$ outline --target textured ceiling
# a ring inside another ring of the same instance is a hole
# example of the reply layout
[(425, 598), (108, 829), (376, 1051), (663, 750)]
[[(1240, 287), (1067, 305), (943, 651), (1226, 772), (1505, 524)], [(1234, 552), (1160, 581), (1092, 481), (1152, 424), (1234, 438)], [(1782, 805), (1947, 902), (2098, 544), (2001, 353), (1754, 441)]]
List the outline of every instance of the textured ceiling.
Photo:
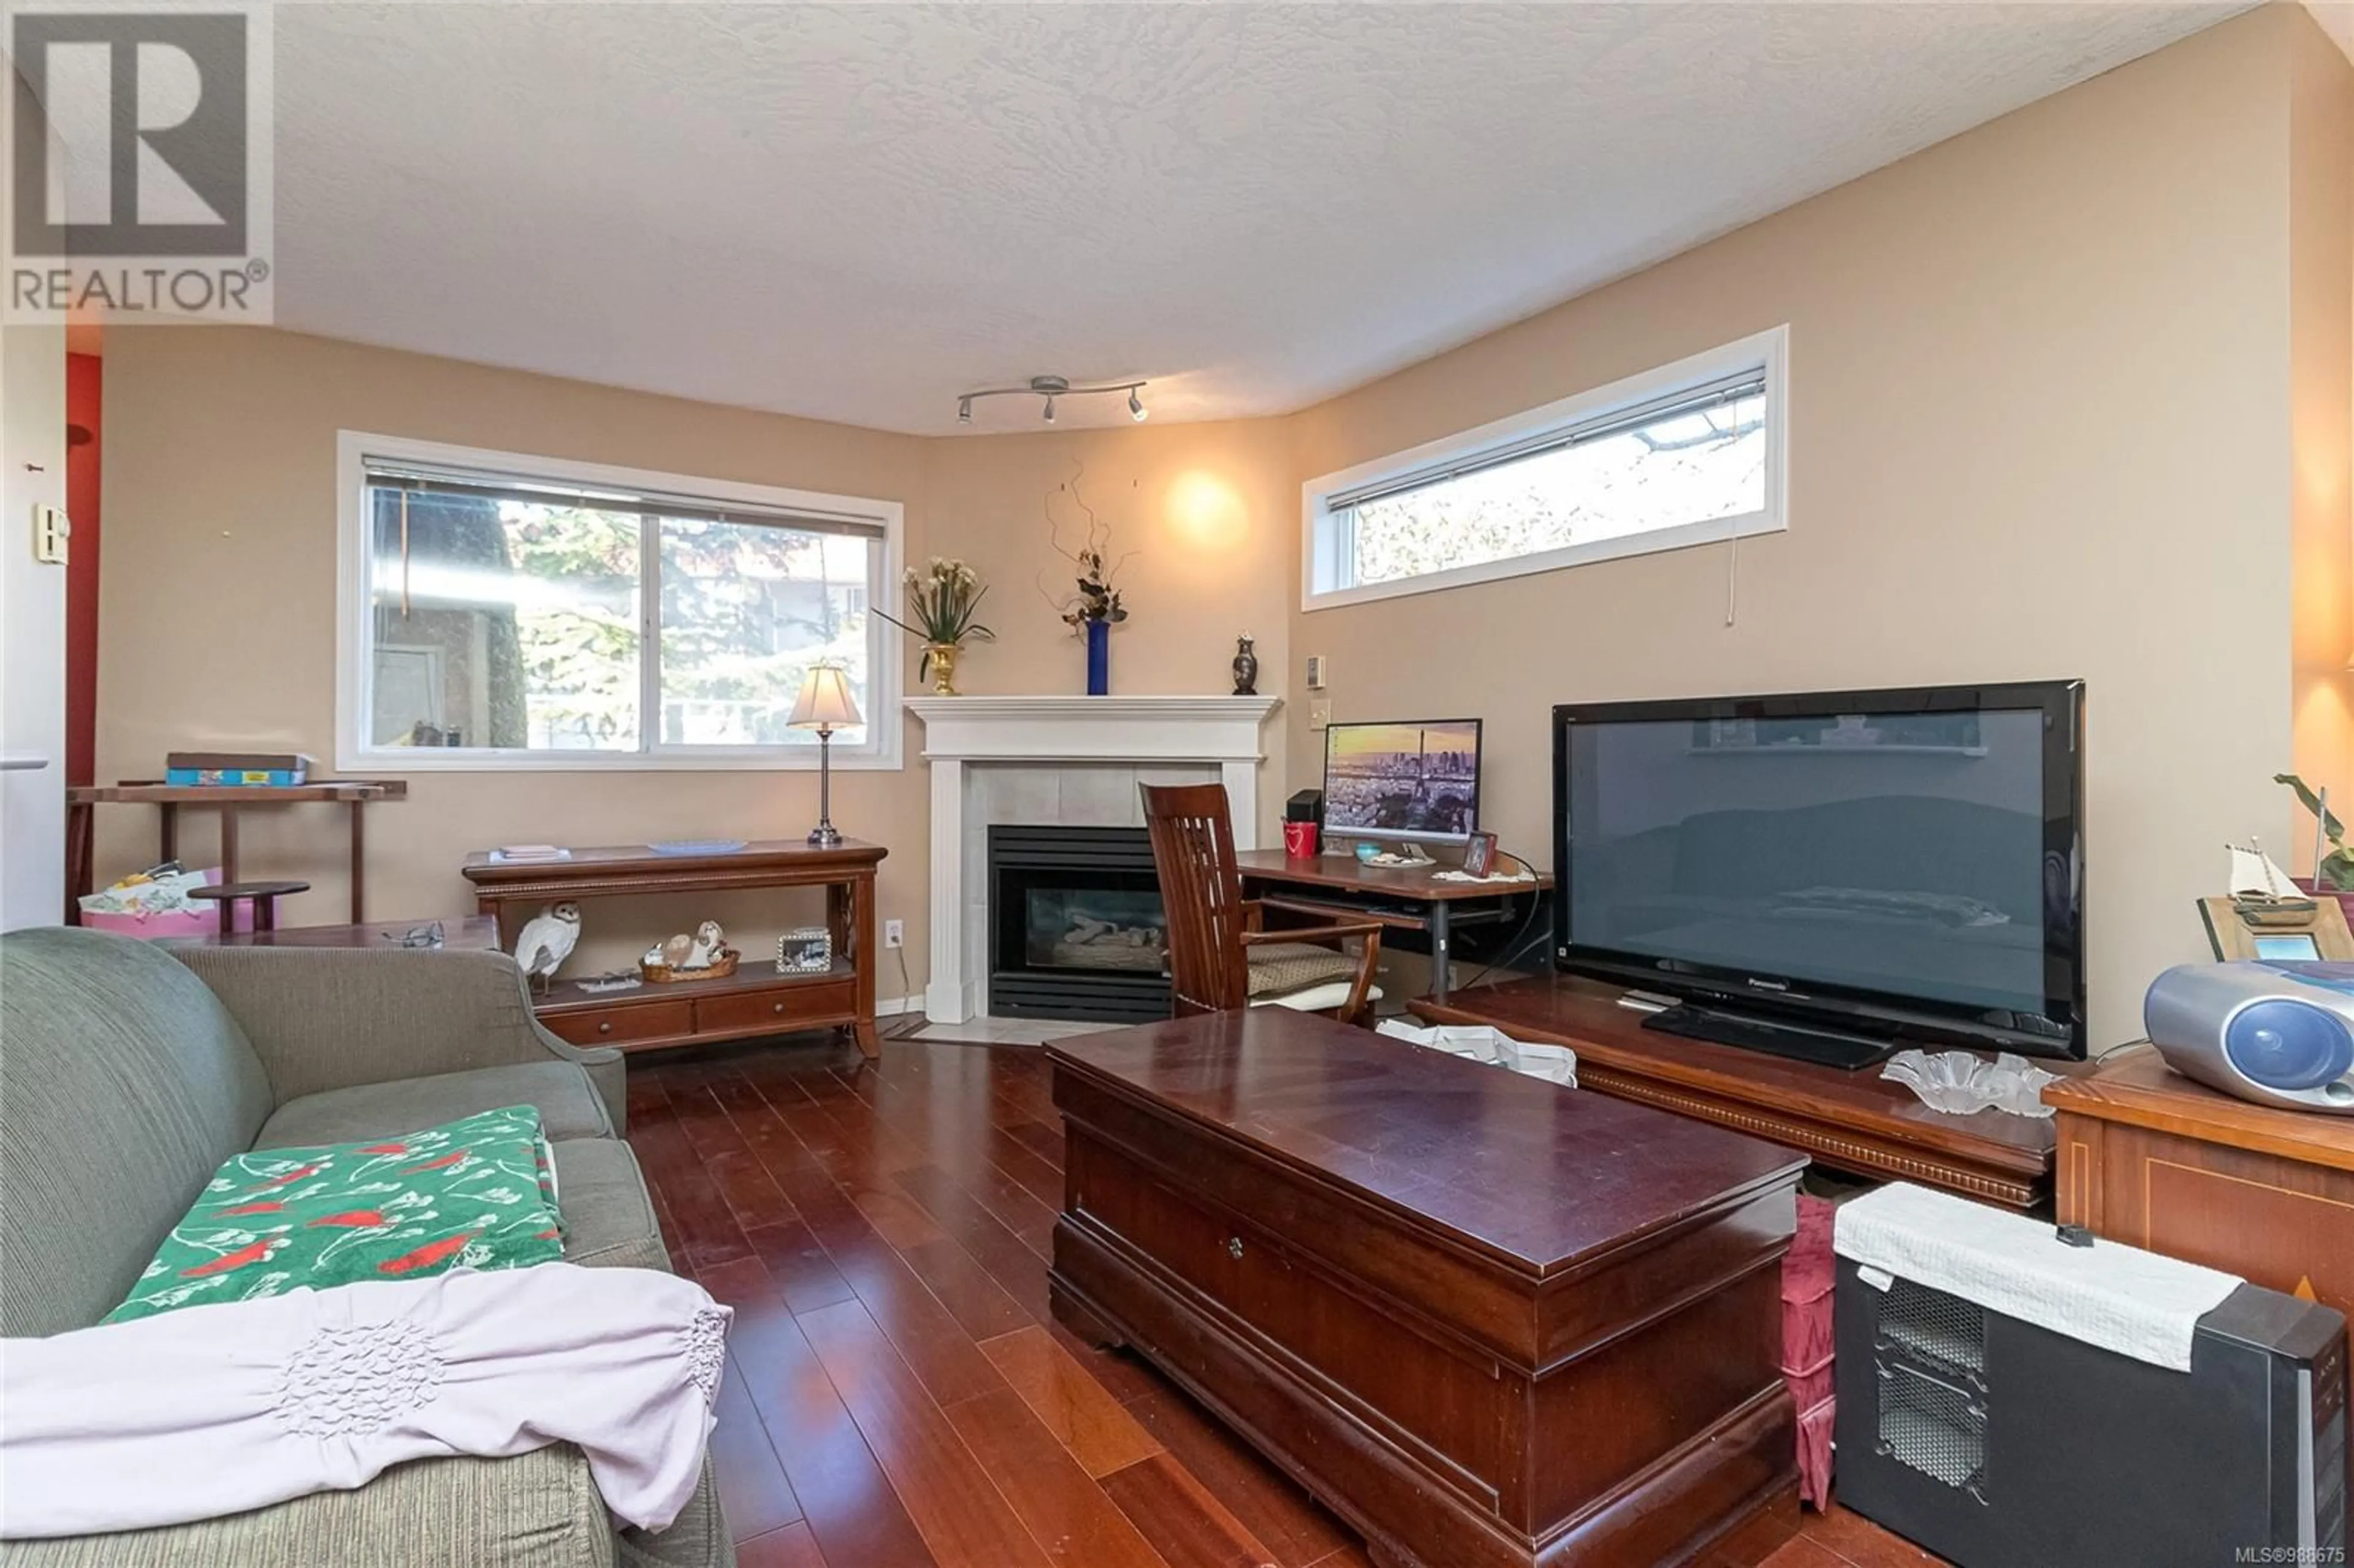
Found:
[[(1199, 418), (1281, 412), (1367, 380), (1842, 182), (2203, 27), (2241, 5), (1930, 4), (842, 5), (334, 4), (278, 8), (278, 321), (286, 327), (572, 377), (901, 430), (952, 432), (956, 392), (1051, 371), (1076, 379), (1148, 377), (1156, 418)], [(1034, 402), (983, 403), (974, 429), (1035, 429)], [(1065, 425), (1119, 421), (1117, 398), (1066, 405)]]

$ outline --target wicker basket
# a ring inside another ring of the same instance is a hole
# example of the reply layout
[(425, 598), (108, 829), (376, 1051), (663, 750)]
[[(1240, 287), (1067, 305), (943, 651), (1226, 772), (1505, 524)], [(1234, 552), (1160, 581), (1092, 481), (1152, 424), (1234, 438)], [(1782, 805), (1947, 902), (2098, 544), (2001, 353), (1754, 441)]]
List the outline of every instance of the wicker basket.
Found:
[(714, 964), (700, 969), (674, 969), (667, 965), (641, 961), (640, 968), (642, 980), (651, 984), (680, 983), (726, 978), (735, 974), (741, 956), (737, 949), (725, 948)]

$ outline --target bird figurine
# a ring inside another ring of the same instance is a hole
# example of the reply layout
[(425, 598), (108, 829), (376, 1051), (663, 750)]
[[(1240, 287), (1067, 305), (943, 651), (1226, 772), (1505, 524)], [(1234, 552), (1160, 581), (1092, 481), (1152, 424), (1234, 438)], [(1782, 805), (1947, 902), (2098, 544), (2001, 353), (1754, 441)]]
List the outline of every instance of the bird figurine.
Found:
[(578, 903), (563, 902), (545, 910), (524, 926), (514, 948), (515, 960), (544, 997), (555, 974), (577, 946), (580, 935), (581, 913)]

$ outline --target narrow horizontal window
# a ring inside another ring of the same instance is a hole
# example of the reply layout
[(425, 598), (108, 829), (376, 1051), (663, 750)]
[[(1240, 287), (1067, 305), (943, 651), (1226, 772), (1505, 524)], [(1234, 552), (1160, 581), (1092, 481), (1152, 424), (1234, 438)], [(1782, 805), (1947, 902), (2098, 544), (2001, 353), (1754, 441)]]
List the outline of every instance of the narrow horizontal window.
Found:
[(1305, 498), (1308, 608), (1444, 588), (1781, 527), (1781, 334), (1779, 331), (1310, 484)]

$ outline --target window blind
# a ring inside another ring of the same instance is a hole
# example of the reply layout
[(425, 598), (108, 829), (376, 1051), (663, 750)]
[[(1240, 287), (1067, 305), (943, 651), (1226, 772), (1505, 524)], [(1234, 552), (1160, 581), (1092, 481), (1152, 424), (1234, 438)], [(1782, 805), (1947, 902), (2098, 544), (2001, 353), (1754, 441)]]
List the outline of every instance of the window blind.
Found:
[(606, 489), (572, 482), (411, 462), (363, 459), (367, 485), (420, 494), (472, 497), (542, 505), (573, 505), (602, 512), (652, 517), (779, 527), (881, 539), (886, 529), (879, 519), (815, 510), (787, 510), (652, 491)]
[(1479, 453), (1455, 458), (1427, 468), (1414, 470), (1328, 496), (1324, 504), (1328, 514), (1337, 514), (1375, 501), (1389, 499), (1525, 460), (1628, 433), (1681, 416), (1697, 414), (1766, 395), (1766, 370), (1761, 366), (1604, 414), (1567, 427), (1543, 431)]

